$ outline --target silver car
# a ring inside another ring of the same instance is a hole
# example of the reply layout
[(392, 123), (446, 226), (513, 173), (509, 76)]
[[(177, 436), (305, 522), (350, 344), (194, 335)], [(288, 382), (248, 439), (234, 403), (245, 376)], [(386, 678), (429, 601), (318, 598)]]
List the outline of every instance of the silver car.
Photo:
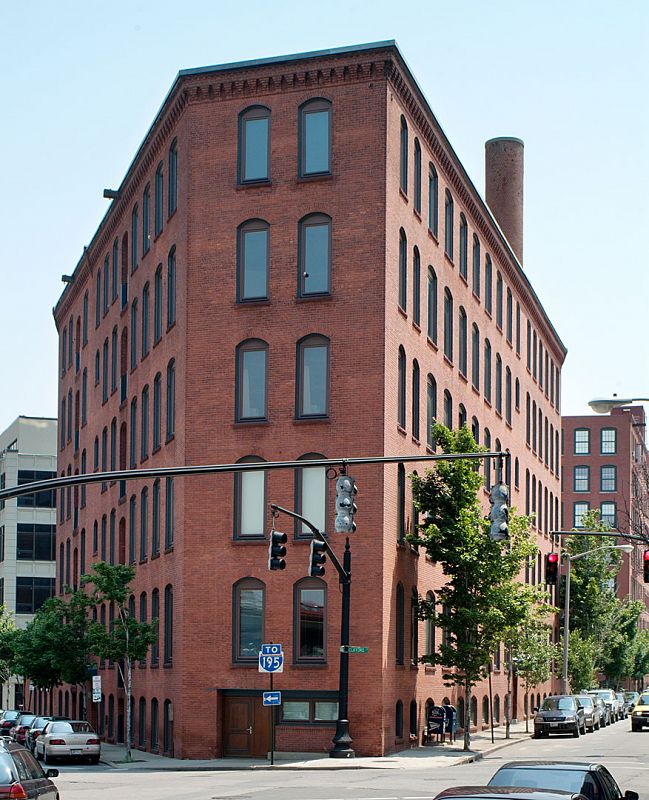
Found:
[(576, 696), (584, 710), (585, 721), (586, 729), (589, 731), (599, 730), (601, 723), (601, 713), (599, 707), (597, 706), (593, 697), (587, 694), (581, 694)]
[(610, 713), (610, 722), (617, 722), (619, 718), (619, 710), (617, 697), (612, 689), (597, 689), (595, 690), (590, 690), (588, 694), (599, 696), (604, 702)]
[(615, 693), (618, 701), (619, 713), (619, 719), (627, 719), (628, 715), (628, 710), (624, 693), (619, 691)]
[(94, 764), (99, 763), (100, 755), (100, 740), (89, 723), (84, 720), (74, 720), (70, 721), (53, 721), (48, 723), (41, 734), (36, 740), (35, 754), (37, 759), (43, 759), (46, 764), (51, 763), (54, 758), (87, 758)]

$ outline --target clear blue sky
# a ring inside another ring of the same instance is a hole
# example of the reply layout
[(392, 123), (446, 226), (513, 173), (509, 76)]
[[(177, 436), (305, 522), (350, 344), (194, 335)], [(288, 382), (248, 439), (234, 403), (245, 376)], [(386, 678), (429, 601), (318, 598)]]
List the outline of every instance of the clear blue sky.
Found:
[(563, 376), (563, 413), (586, 413), (586, 400), (614, 392), (649, 396), (647, 337), (649, 274), (647, 239), (649, 168), (649, 2), (645, 0), (493, 0), (328, 2), (311, 6), (283, 0), (236, 3), (134, 0), (99, 3), (65, 0), (3, 0), (0, 21), (0, 73), (2, 77), (0, 229), (1, 233), (0, 430), (20, 414), (56, 416), (57, 339), (51, 311), (62, 291), (61, 275), (72, 271), (108, 206), (101, 190), (117, 186), (179, 69), (395, 38), (449, 138), (479, 190), (484, 191), (484, 141), (498, 135), (514, 135), (525, 140), (525, 269), (569, 352)]

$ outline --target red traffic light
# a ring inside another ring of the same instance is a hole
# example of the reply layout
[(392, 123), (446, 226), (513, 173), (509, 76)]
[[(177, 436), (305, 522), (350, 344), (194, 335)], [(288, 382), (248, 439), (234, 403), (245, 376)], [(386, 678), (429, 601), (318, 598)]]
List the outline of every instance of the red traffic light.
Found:
[(558, 553), (554, 553), (554, 552), (547, 555), (547, 559), (548, 563), (553, 564), (558, 564), (559, 558), (559, 557)]
[(545, 570), (546, 584), (550, 586), (556, 585), (558, 579), (559, 553), (552, 552), (545, 555)]
[(645, 549), (643, 554), (644, 562), (643, 566), (644, 568), (644, 573), (643, 577), (644, 579), (644, 583), (649, 583), (649, 549)]

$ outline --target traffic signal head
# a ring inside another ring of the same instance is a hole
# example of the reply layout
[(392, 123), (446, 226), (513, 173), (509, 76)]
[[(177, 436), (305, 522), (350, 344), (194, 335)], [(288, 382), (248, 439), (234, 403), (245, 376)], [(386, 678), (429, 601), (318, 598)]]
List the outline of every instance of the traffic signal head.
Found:
[(649, 583), (649, 549), (645, 549), (643, 556), (643, 564), (644, 572), (643, 576), (644, 580), (644, 583)]
[(356, 530), (356, 525), (353, 519), (357, 509), (354, 499), (357, 492), (357, 488), (354, 479), (349, 476), (340, 476), (336, 482), (336, 502), (335, 531), (341, 533), (348, 533)]
[(501, 541), (507, 539), (509, 534), (508, 525), (508, 489), (506, 484), (501, 482), (493, 485), (490, 491), (490, 501), (491, 505), (490, 518), (490, 527), (489, 536), (492, 541)]
[(545, 555), (545, 569), (546, 585), (553, 586), (557, 584), (558, 577), (559, 557), (558, 553), (552, 552)]
[(285, 545), (287, 541), (287, 534), (278, 531), (272, 530), (270, 534), (268, 565), (269, 570), (283, 570), (286, 566), (285, 557), (287, 552)]
[(324, 565), (326, 561), (326, 557), (325, 553), (326, 547), (326, 543), (313, 538), (311, 542), (310, 553), (309, 576), (314, 577), (322, 577), (325, 573), (325, 569)]

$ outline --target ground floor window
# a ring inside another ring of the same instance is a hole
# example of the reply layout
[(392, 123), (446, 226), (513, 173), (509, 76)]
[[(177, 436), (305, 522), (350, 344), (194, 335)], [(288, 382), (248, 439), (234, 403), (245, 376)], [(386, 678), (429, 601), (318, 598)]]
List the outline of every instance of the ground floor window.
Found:
[(316, 723), (328, 723), (335, 722), (338, 717), (338, 703), (334, 701), (309, 699), (303, 700), (284, 700), (281, 706), (280, 722), (288, 724), (303, 723), (315, 724)]

